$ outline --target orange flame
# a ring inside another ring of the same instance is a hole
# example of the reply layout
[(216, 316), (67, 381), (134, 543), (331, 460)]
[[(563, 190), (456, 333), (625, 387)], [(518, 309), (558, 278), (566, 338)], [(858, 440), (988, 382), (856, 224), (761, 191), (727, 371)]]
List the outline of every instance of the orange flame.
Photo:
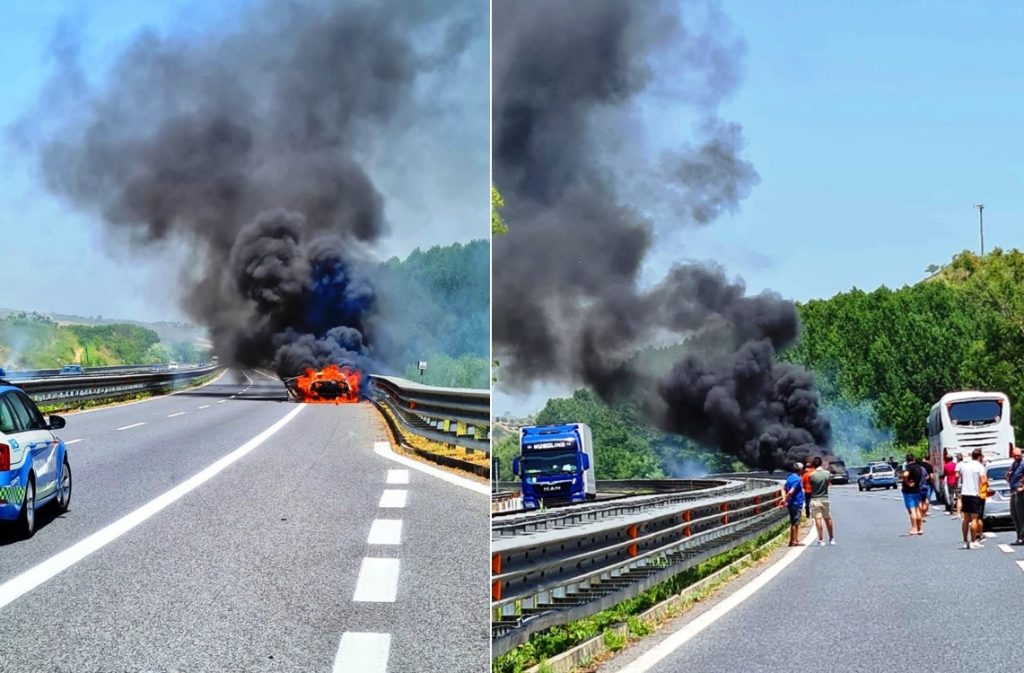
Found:
[(340, 366), (332, 364), (319, 371), (307, 369), (305, 374), (295, 378), (295, 387), (298, 394), (305, 402), (320, 403), (354, 403), (359, 401), (360, 395), (361, 372), (346, 366)]

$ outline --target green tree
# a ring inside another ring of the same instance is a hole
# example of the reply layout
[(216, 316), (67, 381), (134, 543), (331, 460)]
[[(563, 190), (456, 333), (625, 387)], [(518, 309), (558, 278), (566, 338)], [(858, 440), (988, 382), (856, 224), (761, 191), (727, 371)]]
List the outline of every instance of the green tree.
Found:
[(500, 210), (504, 207), (504, 200), (497, 188), (492, 185), (491, 190), (491, 231), (492, 235), (500, 235), (508, 233), (508, 228), (500, 214)]

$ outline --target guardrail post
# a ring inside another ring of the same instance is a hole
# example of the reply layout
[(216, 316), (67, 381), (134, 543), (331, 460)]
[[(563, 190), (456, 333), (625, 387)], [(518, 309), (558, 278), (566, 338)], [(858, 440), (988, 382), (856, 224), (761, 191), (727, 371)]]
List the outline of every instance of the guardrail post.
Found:
[[(628, 531), (628, 537), (631, 539), (637, 539), (639, 530), (637, 523), (629, 526)], [(628, 550), (628, 554), (630, 557), (634, 557), (638, 555), (638, 545), (634, 543), (629, 545)]]
[[(501, 554), (494, 554), (492, 557), (492, 575), (496, 576), (501, 574), (502, 563)], [(502, 584), (500, 580), (494, 580), (492, 583), (492, 601), (497, 601), (502, 599)]]

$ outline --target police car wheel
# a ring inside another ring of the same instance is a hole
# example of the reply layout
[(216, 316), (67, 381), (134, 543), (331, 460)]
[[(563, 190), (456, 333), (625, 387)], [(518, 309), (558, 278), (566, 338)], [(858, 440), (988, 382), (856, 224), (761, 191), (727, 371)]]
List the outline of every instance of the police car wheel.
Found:
[(16, 524), (16, 531), (22, 539), (31, 538), (35, 531), (35, 523), (36, 519), (34, 482), (31, 477), (26, 484), (24, 499), (19, 517)]
[(58, 494), (55, 500), (55, 507), (58, 513), (63, 513), (67, 511), (69, 507), (72, 493), (72, 474), (66, 455), (63, 462), (61, 480), (58, 486)]

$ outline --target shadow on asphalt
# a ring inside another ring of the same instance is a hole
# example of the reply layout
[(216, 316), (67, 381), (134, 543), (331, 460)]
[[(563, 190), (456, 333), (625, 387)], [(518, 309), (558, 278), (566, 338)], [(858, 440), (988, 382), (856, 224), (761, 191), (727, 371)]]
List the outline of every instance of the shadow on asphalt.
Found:
[[(36, 535), (52, 522), (65, 516), (73, 510), (74, 500), (72, 496), (72, 508), (66, 512), (58, 514), (53, 502), (48, 503), (40, 508), (36, 512)], [(0, 547), (6, 546), (20, 542), (24, 542), (25, 540), (13, 534), (12, 525), (5, 525), (0, 528)]]

